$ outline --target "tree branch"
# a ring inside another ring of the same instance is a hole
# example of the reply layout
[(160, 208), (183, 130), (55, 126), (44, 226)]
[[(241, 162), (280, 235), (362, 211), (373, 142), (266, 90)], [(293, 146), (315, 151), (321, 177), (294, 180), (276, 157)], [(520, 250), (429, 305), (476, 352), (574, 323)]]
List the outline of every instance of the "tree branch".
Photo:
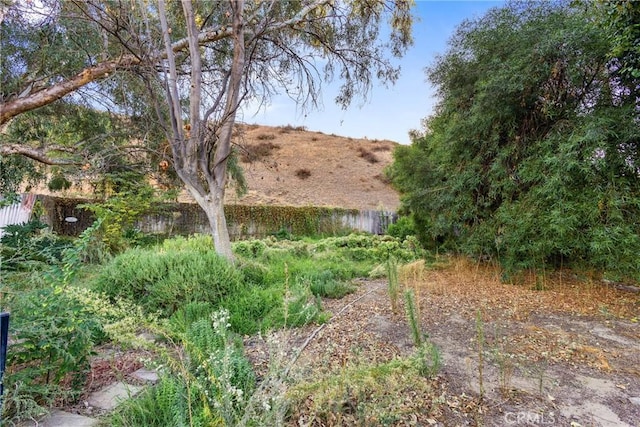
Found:
[(76, 165), (84, 164), (76, 160), (54, 158), (50, 157), (49, 153), (54, 152), (76, 153), (75, 149), (70, 147), (54, 146), (50, 146), (45, 149), (39, 149), (19, 144), (10, 144), (0, 144), (0, 155), (21, 155), (47, 165), (57, 165), (61, 166)]
[[(131, 53), (116, 59), (102, 62), (94, 66), (86, 68), (74, 76), (40, 91), (27, 93), (25, 97), (19, 97), (8, 102), (0, 104), (0, 125), (4, 124), (17, 115), (30, 111), (49, 104), (75, 91), (91, 82), (99, 80), (118, 70), (131, 69), (141, 64), (141, 59)], [(209, 28), (200, 32), (197, 38), (200, 45), (232, 36), (232, 29), (228, 27), (220, 28)], [(173, 52), (185, 50), (188, 46), (188, 37), (175, 42), (171, 46)], [(160, 50), (153, 55), (152, 62), (157, 62), (166, 58), (167, 54), (165, 50)]]

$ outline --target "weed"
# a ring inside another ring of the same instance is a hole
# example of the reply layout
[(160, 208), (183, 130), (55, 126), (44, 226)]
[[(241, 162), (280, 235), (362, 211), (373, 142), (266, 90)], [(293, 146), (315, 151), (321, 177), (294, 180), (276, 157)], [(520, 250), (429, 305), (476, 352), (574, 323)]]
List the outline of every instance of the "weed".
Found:
[(414, 294), (413, 290), (406, 290), (404, 294), (405, 298), (405, 308), (414, 343), (415, 346), (419, 348), (423, 345), (423, 336), (420, 327), (420, 323), (418, 311), (416, 307), (415, 301)]
[(159, 348), (162, 364), (159, 368), (162, 378), (158, 385), (138, 398), (130, 401), (110, 417), (108, 425), (123, 426), (143, 425), (148, 426), (183, 425), (236, 425), (236, 421), (242, 416), (248, 398), (255, 388), (255, 377), (247, 360), (244, 356), (240, 341), (229, 331), (229, 312), (225, 310), (214, 312), (206, 317), (202, 317), (204, 307), (192, 305), (184, 310), (179, 326), (166, 336), (169, 344), (168, 348)]
[(421, 375), (425, 377), (434, 377), (440, 369), (442, 362), (440, 351), (436, 345), (427, 339), (418, 349), (417, 353), (414, 357), (417, 363), (417, 368)]
[(356, 290), (355, 286), (342, 280), (337, 279), (336, 275), (331, 270), (325, 270), (315, 274), (305, 275), (300, 278), (316, 297), (322, 297), (336, 299), (340, 299)]
[(388, 289), (392, 311), (396, 314), (398, 307), (399, 283), (398, 276), (397, 261), (393, 258), (388, 258), (386, 265), (387, 269)]
[(511, 389), (511, 382), (516, 366), (513, 357), (515, 356), (506, 350), (504, 342), (500, 340), (500, 345), (493, 350), (493, 358), (497, 365), (498, 369), (498, 377), (499, 389), (503, 396), (507, 397)]
[(298, 419), (303, 413), (320, 425), (391, 425), (402, 424), (416, 417), (425, 418), (435, 409), (435, 403), (425, 404), (434, 401), (433, 390), (430, 382), (425, 381), (420, 370), (420, 365), (416, 363), (414, 357), (405, 359), (395, 359), (389, 362), (377, 365), (365, 364), (349, 364), (328, 375), (306, 380), (293, 385), (287, 395), (291, 400), (291, 419)]
[(485, 392), (484, 387), (484, 346), (485, 342), (484, 327), (481, 311), (479, 309), (476, 315), (476, 334), (478, 357), (478, 370), (480, 399), (481, 401), (484, 397)]

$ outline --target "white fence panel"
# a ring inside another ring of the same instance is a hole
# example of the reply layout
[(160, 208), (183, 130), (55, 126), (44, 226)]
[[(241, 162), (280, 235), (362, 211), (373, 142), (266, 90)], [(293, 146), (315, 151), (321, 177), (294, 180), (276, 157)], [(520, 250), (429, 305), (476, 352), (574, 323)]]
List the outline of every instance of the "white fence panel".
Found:
[(21, 224), (28, 222), (32, 211), (34, 195), (22, 195), (22, 201), (2, 208), (0, 208), (0, 239), (4, 233), (3, 228), (8, 225)]

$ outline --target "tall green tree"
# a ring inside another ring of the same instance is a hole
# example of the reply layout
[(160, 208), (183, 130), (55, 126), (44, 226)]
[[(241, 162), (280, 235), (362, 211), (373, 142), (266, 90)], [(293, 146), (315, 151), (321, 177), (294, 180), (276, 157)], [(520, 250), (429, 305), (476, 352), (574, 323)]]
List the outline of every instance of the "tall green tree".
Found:
[(640, 233), (640, 115), (631, 85), (639, 85), (639, 80), (620, 79), (610, 57), (611, 41), (593, 19), (593, 12), (562, 3), (516, 3), (489, 11), (484, 17), (460, 24), (446, 51), (428, 70), (429, 79), (437, 87), (440, 100), (433, 116), (425, 120), (425, 128), (411, 146), (398, 148), (390, 173), (394, 183), (403, 194), (403, 204), (413, 215), (424, 243), (478, 256), (492, 256), (511, 269), (534, 268), (563, 263), (578, 262), (600, 269), (639, 276)]
[[(391, 60), (402, 55), (411, 42), (411, 0), (401, 0), (215, 1), (150, 2), (142, 0), (126, 2), (91, 0), (72, 0), (60, 2), (50, 0), (46, 5), (54, 24), (54, 32), (63, 27), (61, 37), (64, 42), (67, 33), (87, 32), (86, 47), (75, 60), (81, 65), (45, 73), (49, 78), (31, 77), (32, 85), (16, 80), (15, 87), (0, 106), (0, 125), (9, 126), (13, 118), (95, 85), (101, 96), (109, 95), (113, 104), (141, 107), (155, 113), (158, 126), (166, 137), (166, 151), (170, 153), (174, 170), (209, 218), (216, 250), (229, 259), (232, 255), (223, 207), (223, 201), (232, 154), (231, 145), (236, 114), (244, 101), (267, 103), (274, 93), (285, 92), (295, 101), (308, 107), (315, 107), (323, 81), (338, 79), (343, 83), (336, 101), (346, 108), (355, 96), (367, 94), (375, 79), (394, 83), (400, 71)], [(18, 31), (13, 25), (31, 25), (10, 12), (2, 25), (12, 27), (8, 32)], [(24, 2), (15, 2), (8, 9), (26, 7)], [(20, 70), (32, 71), (26, 59)], [(25, 43), (24, 49), (38, 50), (37, 46)]]

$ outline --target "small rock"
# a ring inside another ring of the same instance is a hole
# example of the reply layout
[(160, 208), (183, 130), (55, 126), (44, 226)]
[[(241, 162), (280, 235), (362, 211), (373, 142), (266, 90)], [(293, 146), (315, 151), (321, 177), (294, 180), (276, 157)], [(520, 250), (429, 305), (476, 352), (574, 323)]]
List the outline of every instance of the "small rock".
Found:
[(640, 406), (640, 397), (630, 397), (629, 400), (632, 403), (636, 405)]

